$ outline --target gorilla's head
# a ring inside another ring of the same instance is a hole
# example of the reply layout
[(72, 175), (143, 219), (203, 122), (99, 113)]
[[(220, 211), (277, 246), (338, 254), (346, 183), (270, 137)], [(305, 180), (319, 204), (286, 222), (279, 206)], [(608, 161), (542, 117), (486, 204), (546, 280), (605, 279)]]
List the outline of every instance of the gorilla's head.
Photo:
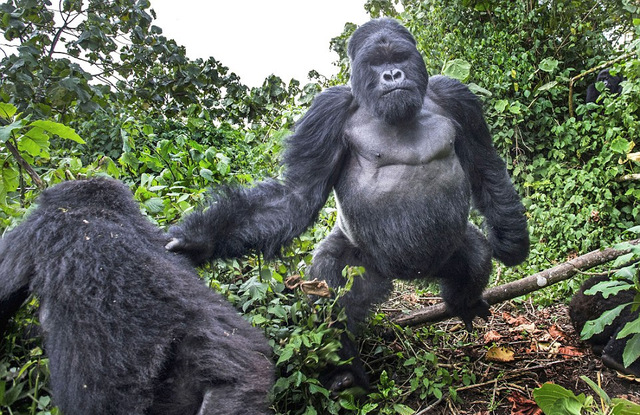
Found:
[(603, 82), (606, 89), (608, 89), (611, 94), (619, 94), (622, 90), (620, 83), (624, 80), (622, 76), (615, 76), (611, 75), (608, 69), (603, 69), (605, 70), (600, 71), (596, 78), (596, 82)]
[(357, 29), (349, 40), (348, 53), (351, 63), (351, 85), (354, 96), (358, 103), (368, 108), (374, 115), (390, 124), (395, 125), (411, 120), (421, 110), (428, 83), (428, 76), (424, 62), (416, 47), (416, 41), (408, 30), (395, 20), (384, 18), (370, 21)]

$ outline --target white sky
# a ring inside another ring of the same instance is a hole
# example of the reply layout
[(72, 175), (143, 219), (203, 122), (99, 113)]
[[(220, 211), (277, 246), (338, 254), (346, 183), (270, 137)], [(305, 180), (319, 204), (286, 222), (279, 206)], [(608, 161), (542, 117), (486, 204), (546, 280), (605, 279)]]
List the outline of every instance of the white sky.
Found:
[(339, 58), (336, 53), (329, 50), (330, 40), (341, 34), (346, 22), (361, 24), (370, 19), (364, 8), (365, 0), (181, 0), (151, 0), (151, 8), (156, 11), (157, 19), (153, 23), (162, 28), (165, 36), (186, 47), (188, 57), (193, 59), (213, 57), (241, 77), (242, 82), (251, 87), (260, 86), (266, 76), (272, 74), (279, 75), (286, 83), (292, 78), (298, 79), (303, 85), (308, 82), (307, 73), (313, 69), (326, 76), (334, 75), (338, 69), (332, 64)]

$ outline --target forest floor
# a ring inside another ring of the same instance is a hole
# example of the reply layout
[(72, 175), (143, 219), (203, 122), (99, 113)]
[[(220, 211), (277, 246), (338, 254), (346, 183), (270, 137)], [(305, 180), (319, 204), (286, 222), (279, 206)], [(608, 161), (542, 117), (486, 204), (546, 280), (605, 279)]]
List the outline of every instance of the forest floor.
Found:
[[(460, 322), (453, 319), (437, 323), (435, 329), (447, 335), (431, 337), (409, 348), (422, 347), (437, 355), (439, 367), (473, 373), (475, 377), (473, 384), (465, 385), (453, 383), (459, 399), (453, 400), (447, 392), (440, 400), (430, 397), (423, 401), (411, 394), (406, 395), (404, 403), (415, 409), (417, 414), (522, 415), (539, 415), (543, 414), (533, 400), (532, 391), (546, 382), (554, 382), (577, 394), (592, 395), (596, 402), (600, 401), (597, 395), (580, 377), (586, 376), (600, 385), (610, 398), (621, 397), (640, 404), (640, 379), (627, 379), (603, 365), (600, 359), (592, 353), (588, 345), (580, 340), (570, 321), (566, 304), (560, 304), (545, 308), (536, 307), (529, 301), (517, 303), (507, 301), (492, 307), (492, 315), (487, 322), (476, 318), (473, 335), (466, 332)], [(398, 294), (380, 309), (388, 316), (408, 307), (414, 309), (430, 305), (434, 299), (417, 296), (405, 290), (405, 294)], [(407, 345), (396, 338), (385, 346), (401, 351)], [(363, 342), (363, 361), (372, 369), (366, 354), (367, 344)], [(409, 383), (398, 374), (395, 380), (396, 384)], [(377, 366), (373, 372), (381, 370)]]

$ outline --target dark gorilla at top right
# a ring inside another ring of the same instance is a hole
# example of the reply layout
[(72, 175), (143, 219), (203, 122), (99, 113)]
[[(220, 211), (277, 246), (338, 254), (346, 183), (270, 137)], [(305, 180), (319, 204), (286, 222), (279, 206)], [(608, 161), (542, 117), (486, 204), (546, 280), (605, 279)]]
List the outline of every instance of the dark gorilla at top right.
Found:
[(621, 76), (614, 76), (610, 74), (609, 69), (604, 69), (598, 73), (595, 84), (594, 82), (587, 87), (585, 103), (599, 103), (598, 99), (602, 93), (596, 88), (596, 82), (603, 82), (606, 89), (613, 95), (618, 95), (622, 90), (620, 83), (625, 79)]
[[(321, 93), (287, 140), (284, 161), (286, 168), (283, 180), (266, 180), (250, 188), (233, 188), (214, 192), (208, 209), (192, 213), (170, 231), (174, 239), (166, 247), (182, 252), (198, 264), (215, 258), (241, 256), (254, 249), (271, 256), (312, 224), (331, 193), (335, 193), (338, 209), (337, 225), (316, 249), (307, 277), (326, 280), (333, 289), (345, 286), (344, 266), (365, 267), (364, 276), (355, 278), (350, 291), (343, 299), (349, 330), (356, 330), (367, 316), (371, 307), (385, 299), (392, 289), (392, 279), (438, 279), (441, 287), (441, 294), (451, 314), (461, 317), (469, 329), (475, 316), (489, 317), (489, 306), (481, 296), (490, 276), (492, 255), (507, 265), (517, 265), (528, 256), (529, 240), (525, 210), (511, 182), (504, 161), (496, 154), (479, 100), (463, 83), (443, 76), (430, 77), (412, 34), (394, 19), (375, 19), (363, 25), (353, 33), (348, 45), (351, 68), (350, 86), (336, 86)], [(353, 341), (343, 337), (341, 355), (352, 363), (327, 369), (323, 382), (334, 391), (368, 384)], [(485, 218), (485, 234), (469, 220), (471, 202)]]

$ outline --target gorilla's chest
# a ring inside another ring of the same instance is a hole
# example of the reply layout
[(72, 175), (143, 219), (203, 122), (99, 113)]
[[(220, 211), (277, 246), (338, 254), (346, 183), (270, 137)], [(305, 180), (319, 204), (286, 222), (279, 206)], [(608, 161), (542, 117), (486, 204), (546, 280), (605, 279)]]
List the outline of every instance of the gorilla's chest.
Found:
[(401, 194), (421, 189), (426, 190), (434, 186), (444, 185), (452, 180), (460, 180), (461, 169), (454, 150), (455, 130), (452, 122), (446, 117), (423, 110), (419, 117), (407, 124), (396, 126), (387, 124), (362, 112), (357, 112), (348, 122), (345, 131), (351, 150), (348, 164), (345, 174), (351, 190), (360, 189), (376, 196), (382, 196), (387, 193)]

